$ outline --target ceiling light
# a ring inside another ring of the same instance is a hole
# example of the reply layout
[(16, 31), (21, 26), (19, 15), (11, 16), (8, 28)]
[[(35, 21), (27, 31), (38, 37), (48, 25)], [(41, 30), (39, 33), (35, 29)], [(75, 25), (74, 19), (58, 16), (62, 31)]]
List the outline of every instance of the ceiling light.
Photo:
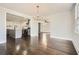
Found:
[(36, 10), (37, 15), (33, 17), (34, 19), (34, 20), (42, 22), (40, 21), (42, 21), (46, 23), (48, 23), (47, 19), (48, 20), (49, 19), (45, 16), (40, 16), (39, 11), (40, 6), (38, 5), (36, 6), (37, 12)]

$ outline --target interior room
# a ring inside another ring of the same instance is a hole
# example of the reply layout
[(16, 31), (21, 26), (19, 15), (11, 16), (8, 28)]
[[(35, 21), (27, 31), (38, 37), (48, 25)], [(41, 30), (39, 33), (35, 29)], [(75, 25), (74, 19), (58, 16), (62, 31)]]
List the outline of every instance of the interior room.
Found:
[(79, 37), (79, 18), (78, 20), (79, 14), (79, 4), (77, 3), (0, 3), (0, 55), (78, 55), (79, 53), (79, 39), (78, 41)]

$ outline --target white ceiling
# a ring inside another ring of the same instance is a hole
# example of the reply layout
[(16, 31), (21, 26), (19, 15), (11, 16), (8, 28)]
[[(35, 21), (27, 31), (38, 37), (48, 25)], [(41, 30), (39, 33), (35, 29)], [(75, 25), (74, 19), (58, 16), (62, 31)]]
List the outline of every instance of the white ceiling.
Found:
[(0, 3), (0, 6), (14, 10), (18, 12), (19, 12), (29, 15), (33, 16), (36, 15), (36, 5), (39, 5), (40, 6), (39, 11), (40, 9), (40, 14), (41, 16), (45, 16), (50, 15), (56, 13), (70, 10), (72, 7), (73, 3), (42, 3), (38, 4), (28, 3)]

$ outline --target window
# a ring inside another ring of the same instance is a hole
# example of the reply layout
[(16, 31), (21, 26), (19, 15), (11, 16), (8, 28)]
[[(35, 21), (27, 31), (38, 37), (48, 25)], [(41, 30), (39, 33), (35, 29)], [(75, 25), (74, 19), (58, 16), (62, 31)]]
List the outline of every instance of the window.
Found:
[(75, 7), (75, 32), (79, 33), (79, 4), (76, 4)]

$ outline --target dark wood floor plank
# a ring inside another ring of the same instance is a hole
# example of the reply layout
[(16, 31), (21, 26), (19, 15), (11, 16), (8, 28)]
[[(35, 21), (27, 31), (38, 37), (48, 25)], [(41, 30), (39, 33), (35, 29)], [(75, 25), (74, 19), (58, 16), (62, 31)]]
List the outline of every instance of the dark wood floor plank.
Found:
[(1, 54), (6, 55), (24, 55), (22, 54), (31, 55), (77, 55), (77, 54), (72, 42), (71, 41), (58, 39), (52, 38), (48, 38), (47, 41), (42, 43), (42, 39), (40, 39), (37, 37), (30, 37), (32, 38), (28, 37), (19, 39), (15, 39), (10, 37), (7, 38), (6, 49), (2, 48), (5, 46), (0, 45), (0, 54), (3, 55)]

